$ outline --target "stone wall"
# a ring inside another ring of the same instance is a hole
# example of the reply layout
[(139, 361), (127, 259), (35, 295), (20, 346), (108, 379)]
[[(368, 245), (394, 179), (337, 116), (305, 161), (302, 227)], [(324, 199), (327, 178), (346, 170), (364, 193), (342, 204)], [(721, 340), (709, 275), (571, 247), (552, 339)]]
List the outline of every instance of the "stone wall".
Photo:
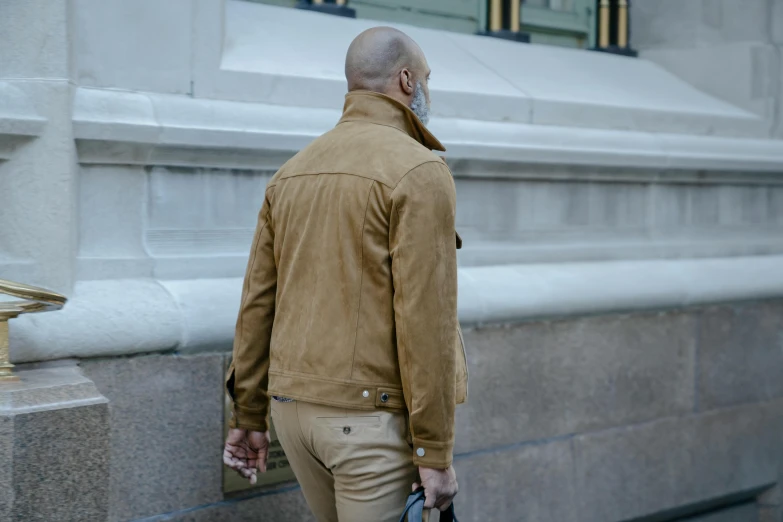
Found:
[[(57, 290), (71, 299), (62, 313), (18, 318), (11, 327), (12, 361), (18, 363), (175, 350), (190, 353), (227, 348), (231, 343), (243, 271), (264, 183), (283, 162), (338, 120), (345, 93), (344, 52), (354, 36), (375, 23), (235, 0), (103, 0), (31, 0), (4, 2), (0, 25), (0, 273), (2, 277)], [(782, 196), (780, 175), (783, 151), (762, 116), (702, 93), (651, 61), (403, 26), (425, 50), (433, 72), (431, 129), (443, 142), (456, 179), (459, 202), (458, 230), (466, 240), (460, 259), (460, 319), (467, 324), (506, 323), (534, 317), (646, 309), (783, 296)]]
[[(511, 326), (466, 331), (471, 381), (469, 403), (458, 410), (458, 430), (455, 463), (462, 483), (457, 510), (462, 522), (494, 520), (557, 522), (685, 521), (781, 522), (779, 485), (783, 471), (783, 300), (620, 315), (606, 315), (531, 322)], [(111, 471), (111, 520), (244, 521), (311, 521), (299, 490), (291, 483), (226, 497), (222, 492), (223, 370), (228, 354), (182, 355), (169, 354), (82, 361), (81, 368), (110, 402), (112, 438)]]
[(783, 138), (783, 0), (638, 0), (631, 3), (632, 43), (641, 53), (642, 58), (656, 62), (701, 90), (764, 118), (771, 136), (779, 139)]
[[(781, 0), (634, 1), (639, 60), (402, 26), (426, 51), (433, 73), (433, 131), (447, 146), (459, 196), (458, 228), (467, 241), (460, 255), (460, 318), (466, 327), (472, 376), (470, 403), (459, 410), (457, 460), (463, 486), (458, 505), (464, 520), (512, 520), (568, 522), (711, 520), (780, 522), (783, 341), (783, 207), (776, 71)], [(12, 360), (21, 364), (75, 357), (109, 402), (111, 459), (108, 481), (111, 520), (308, 520), (307, 511), (295, 484), (225, 496), (222, 485), (223, 371), (231, 341), (249, 243), (264, 183), (285, 160), (338, 121), (345, 91), (343, 56), (351, 38), (374, 23), (232, 0), (0, 0), (0, 276), (51, 288), (70, 297), (62, 312), (15, 319), (11, 325)], [(735, 76), (716, 86), (702, 82), (725, 62)], [(57, 465), (43, 478), (55, 485), (70, 467)], [(726, 35), (760, 43), (711, 46)], [(8, 423), (0, 427), (0, 452), (8, 453)], [(64, 503), (72, 508), (85, 500), (71, 492)], [(694, 19), (707, 20), (690, 44)], [(718, 302), (745, 304), (679, 309)], [(733, 16), (736, 3), (752, 8)]]

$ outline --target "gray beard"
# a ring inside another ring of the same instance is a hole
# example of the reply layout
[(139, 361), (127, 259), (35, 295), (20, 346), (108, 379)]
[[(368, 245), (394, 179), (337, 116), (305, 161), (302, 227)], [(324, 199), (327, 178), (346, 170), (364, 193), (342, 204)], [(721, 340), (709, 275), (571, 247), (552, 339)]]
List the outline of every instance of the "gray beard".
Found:
[(428, 124), (430, 110), (427, 104), (425, 96), (420, 82), (417, 82), (416, 85), (413, 98), (411, 102), (410, 108), (425, 126)]

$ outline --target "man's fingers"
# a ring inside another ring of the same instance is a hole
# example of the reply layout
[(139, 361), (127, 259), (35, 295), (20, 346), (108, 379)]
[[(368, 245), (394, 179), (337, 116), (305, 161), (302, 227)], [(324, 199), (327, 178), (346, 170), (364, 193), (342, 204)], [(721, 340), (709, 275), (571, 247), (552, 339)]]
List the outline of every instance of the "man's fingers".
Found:
[(223, 454), (223, 460), (224, 464), (233, 469), (237, 469), (247, 467), (246, 459), (241, 458), (226, 448)]
[(260, 440), (257, 440), (258, 448), (254, 449), (257, 459), (253, 467), (257, 469), (261, 473), (265, 473), (267, 470), (267, 465), (268, 461), (271, 437), (269, 432), (266, 432), (260, 435)]
[(270, 437), (268, 433), (250, 432), (243, 430), (230, 430), (224, 449), (223, 458), (224, 464), (237, 472), (244, 478), (248, 479), (252, 485), (257, 483), (257, 472), (266, 472)]
[(413, 483), (412, 488), (412, 492), (414, 492), (420, 488), (421, 487), (420, 484), (417, 483)]
[(234, 458), (229, 456), (223, 456), (223, 463), (232, 469), (238, 469), (246, 467), (243, 462), (239, 459)]
[(265, 473), (267, 470), (268, 451), (267, 449), (259, 451), (257, 463), (257, 468), (260, 473)]

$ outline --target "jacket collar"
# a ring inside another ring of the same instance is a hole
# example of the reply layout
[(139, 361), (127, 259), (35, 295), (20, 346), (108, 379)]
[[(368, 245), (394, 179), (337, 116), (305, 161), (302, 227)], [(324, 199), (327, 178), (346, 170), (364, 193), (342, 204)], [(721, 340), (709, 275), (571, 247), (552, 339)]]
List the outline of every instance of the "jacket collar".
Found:
[(342, 117), (338, 123), (354, 121), (360, 121), (393, 127), (407, 134), (430, 150), (445, 151), (444, 147), (417, 117), (409, 107), (390, 97), (383, 94), (367, 91), (354, 91), (347, 93)]

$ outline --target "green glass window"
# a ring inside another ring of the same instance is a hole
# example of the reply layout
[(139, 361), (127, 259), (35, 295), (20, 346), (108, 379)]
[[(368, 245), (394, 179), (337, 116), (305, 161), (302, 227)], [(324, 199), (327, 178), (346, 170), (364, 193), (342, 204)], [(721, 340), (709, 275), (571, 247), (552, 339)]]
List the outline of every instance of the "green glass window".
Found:
[(531, 34), (531, 42), (585, 48), (595, 46), (595, 0), (527, 0), (522, 3), (521, 12), (521, 31)]
[[(358, 18), (377, 20), (381, 22), (402, 23), (418, 26), (471, 34), (487, 30), (489, 4), (491, 0), (347, 0), (347, 5), (354, 9)], [(506, 6), (515, 1), (521, 1), (521, 31), (529, 34), (533, 43), (583, 48), (595, 47), (596, 0), (502, 0)], [(250, 0), (275, 5), (295, 6), (297, 0)]]

